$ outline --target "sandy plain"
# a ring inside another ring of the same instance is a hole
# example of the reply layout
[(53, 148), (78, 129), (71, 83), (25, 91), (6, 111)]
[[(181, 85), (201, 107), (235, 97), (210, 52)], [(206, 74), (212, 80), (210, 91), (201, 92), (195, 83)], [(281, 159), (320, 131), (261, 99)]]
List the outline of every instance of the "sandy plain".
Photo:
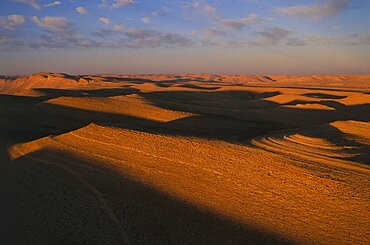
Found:
[(189, 75), (84, 75), (78, 76), (56, 73), (41, 73), (17, 78), (0, 77), (0, 217), (0, 244), (370, 244), (370, 75), (297, 76)]

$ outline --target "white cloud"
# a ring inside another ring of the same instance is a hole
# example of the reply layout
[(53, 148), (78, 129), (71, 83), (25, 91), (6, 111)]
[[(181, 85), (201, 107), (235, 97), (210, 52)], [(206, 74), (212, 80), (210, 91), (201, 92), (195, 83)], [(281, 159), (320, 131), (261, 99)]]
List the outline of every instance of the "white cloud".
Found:
[(99, 19), (99, 23), (100, 22), (104, 24), (107, 25), (113, 22), (112, 21), (112, 20), (108, 18), (102, 17), (100, 17)]
[(279, 14), (297, 17), (302, 17), (307, 18), (313, 20), (319, 20), (331, 17), (337, 15), (347, 7), (349, 3), (349, 0), (327, 0), (326, 2), (321, 4), (307, 5), (300, 5), (287, 7), (277, 8), (276, 7), (275, 12)]
[(100, 6), (110, 8), (119, 8), (126, 7), (135, 3), (135, 1), (133, 0), (101, 0), (101, 2)]
[(5, 35), (0, 33), (0, 44), (4, 44), (8, 43), (11, 39), (9, 36)]
[(203, 5), (200, 1), (194, 1), (192, 2), (186, 2), (182, 5), (186, 8), (189, 8), (195, 10), (204, 14), (205, 15), (210, 18), (214, 18), (214, 19), (219, 17), (217, 9), (213, 6), (204, 1)]
[(144, 24), (150, 24), (151, 20), (149, 17), (144, 17), (141, 19)]
[(123, 47), (134, 48), (153, 48), (162, 47), (171, 48), (184, 46), (188, 46), (192, 44), (192, 40), (180, 34), (168, 32), (163, 32), (155, 30), (129, 28), (123, 25), (114, 25), (113, 28), (104, 27), (98, 32), (92, 33), (97, 36), (105, 38), (107, 35), (111, 35), (115, 34), (119, 35), (123, 35), (126, 37), (117, 41), (112, 42), (108, 42), (104, 41), (96, 44), (102, 47), (119, 48)]
[(33, 16), (32, 19), (35, 24), (39, 27), (46, 30), (47, 31), (56, 34), (58, 34), (66, 38), (70, 38), (73, 36), (73, 32), (71, 28), (72, 24), (65, 18), (64, 17), (60, 17), (44, 16), (46, 17), (40, 19), (36, 16)]
[(170, 11), (170, 9), (166, 7), (163, 7), (161, 10), (153, 11), (150, 13), (151, 16), (162, 17), (167, 15)]
[(163, 13), (160, 11), (152, 11), (150, 14), (150, 15), (155, 16), (159, 17), (157, 16), (163, 16)]
[(89, 15), (89, 13), (84, 7), (80, 6), (76, 8), (77, 13), (84, 15)]
[(203, 7), (202, 10), (206, 15), (216, 18), (218, 16), (218, 12), (217, 12), (216, 8), (210, 5), (207, 5)]
[(250, 14), (250, 15), (243, 18), (229, 19), (224, 18), (220, 17), (220, 16), (216, 8), (208, 3), (207, 1), (194, 1), (192, 2), (186, 2), (182, 5), (186, 8), (194, 10), (201, 13), (212, 20), (214, 22), (219, 25), (236, 31), (240, 30), (245, 27), (256, 24), (259, 24), (264, 22), (268, 20), (268, 19), (261, 18), (256, 14)]
[(219, 24), (223, 25), (222, 26), (230, 28), (235, 30), (239, 30), (247, 26), (263, 23), (266, 20), (259, 17), (255, 14), (252, 14), (244, 18), (234, 19), (222, 19), (218, 20)]
[(39, 10), (41, 9), (41, 5), (39, 4), (38, 0), (12, 0), (15, 2), (23, 3), (33, 7), (34, 8)]
[(9, 17), (8, 15), (8, 20), (9, 20), (14, 23), (14, 24), (18, 26), (24, 24), (25, 20), (25, 17), (21, 15), (10, 15)]
[(21, 26), (25, 23), (25, 17), (22, 15), (10, 15), (6, 17), (0, 17), (0, 28), (6, 29), (9, 30), (13, 30)]
[(272, 27), (274, 28), (270, 28), (260, 31), (255, 32), (261, 37), (261, 38), (255, 41), (251, 41), (251, 44), (260, 45), (265, 45), (278, 44), (278, 43), (286, 38), (290, 35), (292, 31), (279, 27)]
[(289, 38), (286, 40), (286, 44), (288, 45), (295, 46), (302, 46), (307, 44), (306, 40), (301, 38), (293, 37), (294, 38)]
[(109, 35), (120, 33), (123, 33), (129, 29), (124, 25), (120, 24), (114, 24), (112, 28), (106, 26), (102, 27), (99, 31), (95, 32), (92, 33), (95, 35), (101, 37), (105, 37)]
[(138, 29), (129, 29), (128, 31), (127, 29), (126, 35), (130, 37), (131, 38), (136, 39), (140, 39), (149, 38), (157, 35), (158, 33), (159, 32), (154, 30)]
[(76, 34), (72, 28), (72, 24), (69, 20), (64, 17), (45, 16), (44, 18), (40, 18), (36, 16), (33, 16), (32, 19), (35, 24), (40, 28), (53, 35), (42, 35), (40, 41), (31, 45), (32, 48), (36, 48), (38, 47), (42, 48), (46, 47), (51, 48), (57, 48), (80, 47), (94, 47), (98, 44), (94, 40), (90, 40), (83, 37), (77, 33)]
[(152, 30), (138, 29), (128, 29), (125, 33), (128, 38), (130, 39), (126, 42), (125, 46), (129, 47), (134, 48), (153, 47), (151, 48), (160, 47), (164, 47), (169, 48), (185, 46), (191, 45), (192, 41), (188, 38), (176, 33), (171, 33)]
[(124, 25), (120, 24), (115, 24), (113, 27), (113, 31), (118, 32), (123, 32), (128, 28)]
[(61, 2), (59, 1), (55, 1), (48, 4), (45, 4), (44, 7), (51, 7), (56, 6), (61, 4)]
[(213, 37), (222, 36), (226, 34), (224, 31), (210, 28), (208, 30), (207, 28), (204, 32), (204, 34), (208, 37)]
[(132, 0), (116, 0), (115, 2), (114, 0), (113, 7), (115, 8), (119, 8), (128, 6), (134, 4), (134, 1)]

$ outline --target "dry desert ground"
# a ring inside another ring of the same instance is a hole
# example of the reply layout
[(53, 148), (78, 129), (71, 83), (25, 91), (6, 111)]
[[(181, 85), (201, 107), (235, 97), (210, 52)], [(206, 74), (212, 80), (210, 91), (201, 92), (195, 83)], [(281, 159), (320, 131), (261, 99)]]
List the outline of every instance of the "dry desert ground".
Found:
[(0, 244), (370, 244), (370, 75), (293, 76), (181, 75), (71, 75), (56, 73), (41, 73), (22, 77), (0, 77)]

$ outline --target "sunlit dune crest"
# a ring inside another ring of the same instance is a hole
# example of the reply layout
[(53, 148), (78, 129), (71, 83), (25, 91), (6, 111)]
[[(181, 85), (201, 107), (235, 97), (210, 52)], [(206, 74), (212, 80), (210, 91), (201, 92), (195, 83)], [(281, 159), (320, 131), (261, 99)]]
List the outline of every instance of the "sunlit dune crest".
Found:
[[(114, 75), (72, 75), (57, 73), (40, 73), (33, 75), (0, 81), (0, 102), (2, 106), (0, 128), (4, 167), (16, 190), (17, 210), (21, 218), (26, 239), (47, 243), (62, 241), (72, 244), (76, 243), (143, 244), (148, 243), (171, 244), (246, 244), (287, 243), (312, 244), (365, 244), (369, 243), (370, 203), (370, 75), (304, 76), (268, 75)], [(44, 233), (45, 224), (50, 227), (50, 232)]]
[(287, 105), (286, 107), (301, 109), (310, 109), (315, 110), (313, 109), (322, 110), (334, 110), (336, 109), (325, 105), (312, 103), (308, 103), (310, 104), (301, 104), (291, 105)]
[(118, 96), (103, 98), (90, 98), (68, 97), (61, 97), (49, 100), (44, 103), (47, 103), (81, 109), (86, 110), (98, 111), (107, 113), (127, 115), (139, 118), (144, 118), (149, 120), (160, 121), (166, 122), (187, 117), (194, 114), (183, 112), (177, 112), (175, 111), (162, 109), (155, 106), (140, 98), (128, 95), (129, 96)]

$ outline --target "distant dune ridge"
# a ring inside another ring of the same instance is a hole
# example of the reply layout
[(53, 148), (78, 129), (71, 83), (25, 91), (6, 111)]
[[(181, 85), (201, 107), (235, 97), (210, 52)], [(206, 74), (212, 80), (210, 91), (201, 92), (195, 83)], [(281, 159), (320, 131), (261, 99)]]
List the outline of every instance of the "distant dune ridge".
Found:
[(0, 91), (8, 93), (15, 93), (35, 88), (75, 88), (79, 86), (88, 84), (88, 80), (78, 76), (72, 76), (65, 74), (57, 73), (59, 74), (51, 73), (38, 73), (34, 74), (24, 77), (20, 77), (14, 80), (1, 81), (0, 86)]
[[(60, 73), (51, 73), (44, 72), (22, 77), (12, 77), (0, 76), (0, 93), (15, 93), (29, 89), (38, 88), (73, 88), (88, 85), (90, 81), (105, 81), (117, 79), (121, 80), (126, 78), (135, 80), (137, 77), (139, 80), (156, 81), (179, 82), (188, 80), (195, 82), (217, 82), (229, 84), (257, 84), (261, 83), (266, 84), (275, 83), (280, 85), (311, 86), (330, 86), (359, 88), (369, 88), (370, 75), (323, 75), (301, 76), (275, 75), (206, 75), (208, 74), (191, 75), (111, 75), (94, 76), (84, 75), (79, 76)], [(110, 79), (103, 79), (108, 77)]]
[[(316, 244), (370, 244), (370, 75), (291, 76), (279, 75), (114, 75), (70, 75), (59, 73), (39, 73), (18, 78), (0, 77), (0, 160), (4, 163), (0, 172), (0, 186), (4, 186), (4, 196), (11, 196), (16, 204), (8, 208), (9, 220), (14, 223), (14, 230), (7, 235), (21, 243), (36, 241), (41, 244), (53, 243), (80, 244), (84, 243), (129, 244), (277, 244), (283, 243)], [(12, 213), (17, 213), (19, 221), (12, 220)]]

